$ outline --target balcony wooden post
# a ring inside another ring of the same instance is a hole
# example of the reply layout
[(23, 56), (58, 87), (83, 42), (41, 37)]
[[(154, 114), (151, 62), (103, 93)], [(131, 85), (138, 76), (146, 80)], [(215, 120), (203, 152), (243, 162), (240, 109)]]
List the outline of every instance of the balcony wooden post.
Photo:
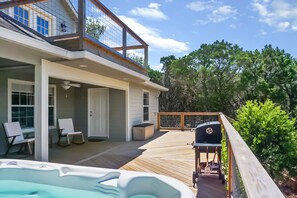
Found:
[(157, 119), (158, 119), (157, 123), (158, 121), (158, 130), (160, 130), (160, 116), (162, 116), (158, 113)]
[(145, 46), (144, 51), (144, 66), (147, 67), (148, 65), (148, 46)]
[(122, 52), (124, 57), (126, 58), (127, 56), (127, 33), (126, 26), (124, 26), (123, 29), (122, 35), (123, 33), (122, 38), (122, 46), (123, 44)]
[(83, 40), (85, 36), (86, 24), (86, 0), (79, 0), (78, 3), (78, 25), (77, 30), (79, 37), (79, 48), (82, 49), (83, 49)]
[(181, 118), (181, 130), (184, 131), (184, 113), (182, 113), (180, 114)]

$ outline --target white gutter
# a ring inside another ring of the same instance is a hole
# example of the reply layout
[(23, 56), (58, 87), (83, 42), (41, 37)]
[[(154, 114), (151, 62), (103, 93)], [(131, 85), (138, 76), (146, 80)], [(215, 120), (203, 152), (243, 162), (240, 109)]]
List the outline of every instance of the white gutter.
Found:
[(169, 91), (169, 89), (153, 82), (149, 81), (144, 81), (146, 82), (139, 83), (141, 84), (145, 86), (146, 86), (156, 89), (160, 91)]
[(149, 81), (151, 79), (145, 75), (139, 73), (124, 67), (118, 64), (108, 60), (86, 51), (74, 52), (67, 50), (61, 48), (50, 44), (48, 42), (36, 39), (30, 37), (16, 32), (2, 27), (0, 27), (0, 39), (26, 47), (35, 50), (54, 56), (65, 59), (69, 60), (82, 59), (87, 59), (110, 68), (114, 69), (129, 75), (136, 77), (145, 81)]

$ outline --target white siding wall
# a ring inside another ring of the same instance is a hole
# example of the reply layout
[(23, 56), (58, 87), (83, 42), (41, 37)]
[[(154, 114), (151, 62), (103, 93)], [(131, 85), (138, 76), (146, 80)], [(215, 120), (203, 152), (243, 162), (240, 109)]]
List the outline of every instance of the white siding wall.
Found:
[(157, 114), (159, 110), (159, 104), (157, 96), (158, 91), (156, 90), (151, 89), (147, 87), (135, 84), (130, 83), (129, 90), (129, 119), (128, 124), (129, 122), (128, 132), (131, 133), (128, 137), (129, 137), (128, 140), (131, 140), (132, 136), (132, 129), (133, 125), (139, 124), (143, 122), (143, 91), (149, 91), (150, 95), (149, 102), (149, 121), (147, 122), (155, 124), (154, 125), (156, 131), (157, 127)]

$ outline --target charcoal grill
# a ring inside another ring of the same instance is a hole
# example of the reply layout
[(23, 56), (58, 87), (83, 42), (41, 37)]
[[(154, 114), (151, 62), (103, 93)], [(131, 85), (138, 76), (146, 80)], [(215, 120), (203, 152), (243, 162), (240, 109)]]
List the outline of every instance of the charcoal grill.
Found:
[[(195, 170), (193, 173), (193, 184), (194, 188), (197, 183), (198, 178), (199, 174), (209, 175), (213, 174), (217, 174), (221, 180), (221, 141), (222, 139), (221, 126), (220, 122), (216, 121), (211, 121), (213, 122), (208, 122), (198, 125), (195, 130), (195, 140), (193, 143), (193, 147), (195, 150)], [(201, 153), (206, 153), (206, 162), (201, 162)], [(212, 161), (209, 161), (209, 152), (214, 154)]]

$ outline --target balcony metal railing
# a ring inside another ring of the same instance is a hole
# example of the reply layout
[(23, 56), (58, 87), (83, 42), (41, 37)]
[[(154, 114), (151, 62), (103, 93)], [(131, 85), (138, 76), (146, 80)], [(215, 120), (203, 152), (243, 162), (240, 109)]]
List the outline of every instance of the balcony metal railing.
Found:
[(98, 0), (66, 0), (62, 1), (58, 0), (0, 0), (0, 10), (7, 14), (10, 20), (12, 20), (17, 23), (25, 29), (29, 29), (42, 38), (50, 42), (60, 41), (61, 40), (66, 41), (75, 38), (79, 38), (79, 43), (78, 47), (83, 48), (84, 42), (86, 40), (95, 43), (102, 48), (107, 49), (111, 52), (141, 66), (146, 66), (148, 62), (148, 45), (124, 23)]
[[(236, 130), (232, 125), (224, 114), (216, 112), (160, 112), (158, 115), (158, 125), (159, 129), (180, 130), (195, 128), (199, 124), (203, 122), (219, 120), (223, 128), (223, 135), (224, 139), (222, 146), (226, 146), (221, 150), (225, 150), (227, 155), (228, 173), (227, 183), (228, 183), (228, 198), (235, 197), (235, 198), (242, 197), (256, 198), (260, 197), (279, 198), (284, 197), (284, 196), (253, 153)], [(189, 120), (193, 120), (192, 124)]]

